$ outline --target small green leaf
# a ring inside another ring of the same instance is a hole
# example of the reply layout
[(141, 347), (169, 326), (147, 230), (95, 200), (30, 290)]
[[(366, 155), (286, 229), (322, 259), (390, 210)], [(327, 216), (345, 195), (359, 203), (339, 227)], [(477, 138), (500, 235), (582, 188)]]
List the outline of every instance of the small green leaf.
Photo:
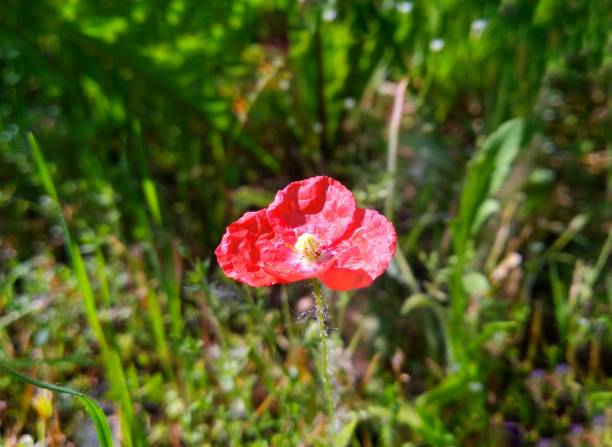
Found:
[(353, 435), (355, 429), (359, 418), (355, 417), (347, 424), (341, 430), (336, 437), (335, 446), (342, 447), (346, 447), (349, 443)]
[(481, 204), (476, 213), (473, 224), (471, 228), (471, 234), (476, 234), (480, 229), (487, 219), (496, 213), (500, 210), (500, 205), (498, 200), (492, 198), (488, 198)]
[(463, 286), (465, 291), (470, 295), (474, 294), (481, 295), (486, 294), (490, 289), (490, 285), (486, 277), (480, 272), (473, 271), (471, 272), (466, 272), (463, 276)]
[(142, 186), (146, 201), (152, 216), (154, 220), (157, 225), (162, 225), (162, 218), (161, 211), (157, 194), (155, 186), (153, 182), (150, 178), (145, 178), (142, 182)]

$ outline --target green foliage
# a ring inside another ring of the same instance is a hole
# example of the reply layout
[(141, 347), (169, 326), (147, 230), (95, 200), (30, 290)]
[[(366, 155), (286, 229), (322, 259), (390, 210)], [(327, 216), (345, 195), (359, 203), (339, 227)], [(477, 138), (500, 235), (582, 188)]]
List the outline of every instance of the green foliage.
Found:
[(457, 257), (465, 259), (469, 238), (479, 231), (485, 221), (496, 209), (491, 207), (492, 195), (496, 193), (505, 180), (518, 153), (521, 144), (523, 124), (519, 118), (504, 124), (485, 140), (480, 149), (475, 153), (468, 166), (465, 183), (462, 190), (457, 221), (453, 236)]
[[(31, 385), (77, 396), (103, 440), (110, 430), (95, 402), (70, 389), (86, 390), (102, 404), (122, 445), (417, 445), (535, 445), (548, 439), (560, 445), (610, 444), (612, 297), (610, 207), (612, 176), (609, 130), (610, 28), (612, 10), (606, 2), (587, 0), (564, 3), (542, 0), (412, 2), (395, 0), (237, 1), (102, 2), (41, 0), (36, 4), (7, 0), (0, 14), (0, 349), (10, 371), (0, 377), (0, 444), (16, 445), (32, 436), (40, 443), (90, 445), (88, 424), (73, 400), (54, 395), (51, 419), (36, 411)], [(248, 210), (266, 206), (278, 189), (292, 180), (322, 173), (335, 176), (351, 187), (361, 205), (384, 209), (393, 219), (399, 235), (398, 252), (386, 274), (367, 289), (336, 294), (327, 290), (331, 381), (338, 424), (329, 424), (319, 369), (319, 338), (309, 291), (303, 283), (254, 291), (226, 279), (218, 270), (213, 252), (227, 224)], [(402, 120), (389, 123), (395, 101)], [(44, 379), (44, 384), (20, 375), (15, 368)], [(405, 81), (405, 96), (394, 98)]]
[[(92, 288), (81, 252), (78, 246), (74, 243), (62, 211), (61, 204), (48, 168), (37, 142), (33, 135), (29, 132), (28, 141), (32, 149), (37, 169), (46, 192), (52, 198), (60, 219), (70, 259), (73, 266), (80, 294), (83, 300), (85, 314), (102, 353), (102, 362), (106, 367), (106, 373), (116, 396), (121, 403), (123, 414), (122, 422), (125, 432), (125, 442), (128, 447), (132, 445), (132, 433), (137, 433), (138, 429), (133, 411), (130, 393), (129, 393), (121, 361), (115, 350), (110, 347), (99, 320), (98, 311)], [(91, 402), (86, 402), (86, 408), (89, 414), (95, 410)], [(142, 445), (136, 434), (135, 445)], [(82, 400), (86, 396), (77, 396)]]
[(21, 374), (5, 364), (4, 360), (0, 358), (0, 370), (16, 381), (28, 384), (55, 392), (69, 395), (78, 399), (94, 424), (97, 434), (100, 447), (112, 447), (114, 444), (109, 424), (102, 410), (96, 401), (84, 394), (61, 386), (50, 384), (30, 378)]

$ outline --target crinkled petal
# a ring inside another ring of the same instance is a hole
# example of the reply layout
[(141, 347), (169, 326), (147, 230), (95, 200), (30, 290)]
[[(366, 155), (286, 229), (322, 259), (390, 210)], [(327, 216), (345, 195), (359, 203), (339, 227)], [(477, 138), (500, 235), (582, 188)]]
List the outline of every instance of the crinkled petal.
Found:
[(386, 270), (392, 257), (396, 250), (397, 238), (393, 225), (385, 217), (374, 210), (368, 209), (358, 209), (353, 226), (354, 231), (338, 244), (335, 249), (333, 265), (320, 276), (321, 281), (329, 288), (337, 290), (347, 290), (365, 287), (369, 285)]
[(309, 260), (297, 253), (294, 247), (297, 237), (293, 232), (287, 230), (285, 231), (278, 231), (273, 239), (267, 240), (262, 240), (257, 243), (259, 249), (261, 262), (266, 271), (283, 282), (293, 282), (305, 279), (317, 277), (326, 271), (333, 264), (333, 258), (328, 255), (322, 254), (318, 260)]
[(263, 269), (258, 244), (265, 245), (266, 241), (273, 239), (274, 234), (266, 216), (266, 209), (255, 212), (247, 212), (239, 219), (228, 226), (220, 243), (215, 252), (219, 265), (227, 276), (252, 286), (266, 286), (283, 282)]
[(292, 231), (297, 235), (307, 233), (317, 236), (322, 242), (322, 248), (333, 245), (345, 232), (353, 220), (356, 209), (356, 203), (352, 192), (339, 182), (329, 177), (323, 176), (318, 176), (291, 183), (285, 188), (277, 193), (274, 201), (268, 208), (267, 215), (271, 225)]

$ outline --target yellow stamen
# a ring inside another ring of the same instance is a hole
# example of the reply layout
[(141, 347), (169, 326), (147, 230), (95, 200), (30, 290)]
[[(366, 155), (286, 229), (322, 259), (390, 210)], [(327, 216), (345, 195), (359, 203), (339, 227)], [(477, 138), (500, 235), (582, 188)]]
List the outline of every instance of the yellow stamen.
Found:
[(294, 246), (296, 252), (304, 258), (309, 261), (316, 261), (320, 255), (319, 246), (319, 241), (313, 234), (305, 233), (300, 235)]

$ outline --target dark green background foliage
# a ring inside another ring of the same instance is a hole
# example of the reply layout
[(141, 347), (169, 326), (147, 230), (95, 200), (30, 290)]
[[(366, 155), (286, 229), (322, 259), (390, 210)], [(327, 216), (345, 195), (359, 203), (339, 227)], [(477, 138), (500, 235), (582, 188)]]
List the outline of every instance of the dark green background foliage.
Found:
[[(396, 1), (189, 1), (2, 0), (0, 7), (0, 422), (0, 446), (46, 440), (52, 445), (96, 445), (96, 433), (108, 433), (93, 402), (58, 386), (50, 393), (17, 373), (80, 391), (96, 399), (106, 414), (115, 440), (123, 445), (383, 445), (489, 445), (612, 446), (612, 280), (609, 257), (612, 246), (612, 180), (609, 100), (612, 69), (612, 6), (608, 0)], [(262, 208), (287, 182), (318, 174), (334, 175), (354, 191), (360, 205), (384, 210), (399, 231), (398, 253), (387, 272), (367, 289), (327, 295), (338, 426), (335, 437), (327, 419), (318, 368), (318, 339), (307, 284), (251, 290), (223, 277), (212, 254), (227, 224), (247, 210)], [(390, 129), (394, 100), (401, 108), (397, 147)]]

